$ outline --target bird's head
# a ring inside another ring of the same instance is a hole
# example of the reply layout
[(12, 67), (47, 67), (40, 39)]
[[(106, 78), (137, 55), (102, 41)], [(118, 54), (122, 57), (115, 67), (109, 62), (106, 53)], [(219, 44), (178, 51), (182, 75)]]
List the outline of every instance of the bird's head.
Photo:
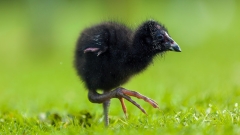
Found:
[(152, 20), (148, 21), (147, 21), (140, 26), (137, 33), (138, 33), (139, 38), (140, 38), (143, 45), (147, 45), (148, 48), (150, 48), (150, 50), (158, 53), (159, 52), (172, 51), (181, 52), (181, 50), (179, 46), (169, 35), (167, 30), (164, 26), (157, 22)]

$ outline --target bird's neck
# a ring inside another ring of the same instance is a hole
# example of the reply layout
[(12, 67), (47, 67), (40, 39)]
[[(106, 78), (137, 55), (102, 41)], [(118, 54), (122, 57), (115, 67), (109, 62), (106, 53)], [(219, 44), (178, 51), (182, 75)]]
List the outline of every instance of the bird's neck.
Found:
[(132, 69), (132, 72), (137, 73), (143, 70), (152, 62), (153, 58), (156, 54), (150, 51), (148, 47), (142, 42), (138, 38), (134, 37), (136, 38), (132, 41), (131, 49), (129, 50), (128, 57), (128, 63), (129, 69)]

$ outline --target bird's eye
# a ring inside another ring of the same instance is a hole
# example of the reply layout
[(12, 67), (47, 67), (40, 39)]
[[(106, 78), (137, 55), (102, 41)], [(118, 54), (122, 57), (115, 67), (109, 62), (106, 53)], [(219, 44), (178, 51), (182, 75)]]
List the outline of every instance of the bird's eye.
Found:
[(159, 40), (163, 40), (164, 36), (163, 38), (163, 35), (159, 34), (161, 35), (157, 35), (157, 39)]

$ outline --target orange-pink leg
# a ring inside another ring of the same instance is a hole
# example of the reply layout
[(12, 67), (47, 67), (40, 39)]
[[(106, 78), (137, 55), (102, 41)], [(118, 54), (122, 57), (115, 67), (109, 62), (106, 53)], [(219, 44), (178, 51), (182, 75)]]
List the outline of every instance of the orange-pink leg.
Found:
[(146, 111), (137, 103), (133, 100), (132, 100), (130, 96), (137, 97), (135, 98), (142, 99), (150, 104), (155, 108), (159, 108), (157, 103), (153, 100), (135, 91), (131, 91), (120, 87), (112, 91), (105, 92), (102, 94), (97, 93), (96, 91), (92, 91), (90, 90), (88, 94), (89, 100), (94, 103), (103, 103), (104, 115), (105, 120), (105, 124), (107, 127), (109, 123), (108, 116), (108, 109), (111, 97), (112, 98), (117, 98), (120, 100), (124, 114), (127, 116), (127, 109), (124, 102), (124, 99), (128, 100), (130, 102), (138, 108), (145, 114), (146, 114)]

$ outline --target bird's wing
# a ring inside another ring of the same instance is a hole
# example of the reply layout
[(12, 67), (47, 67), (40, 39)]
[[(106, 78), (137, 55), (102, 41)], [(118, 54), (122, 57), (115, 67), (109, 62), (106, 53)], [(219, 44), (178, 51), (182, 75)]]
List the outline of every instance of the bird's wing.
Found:
[(107, 51), (108, 47), (108, 34), (105, 32), (100, 32), (96, 34), (95, 34), (88, 39), (90, 40), (88, 45), (85, 49), (84, 47), (84, 53), (93, 52), (97, 54), (98, 57), (100, 55)]

